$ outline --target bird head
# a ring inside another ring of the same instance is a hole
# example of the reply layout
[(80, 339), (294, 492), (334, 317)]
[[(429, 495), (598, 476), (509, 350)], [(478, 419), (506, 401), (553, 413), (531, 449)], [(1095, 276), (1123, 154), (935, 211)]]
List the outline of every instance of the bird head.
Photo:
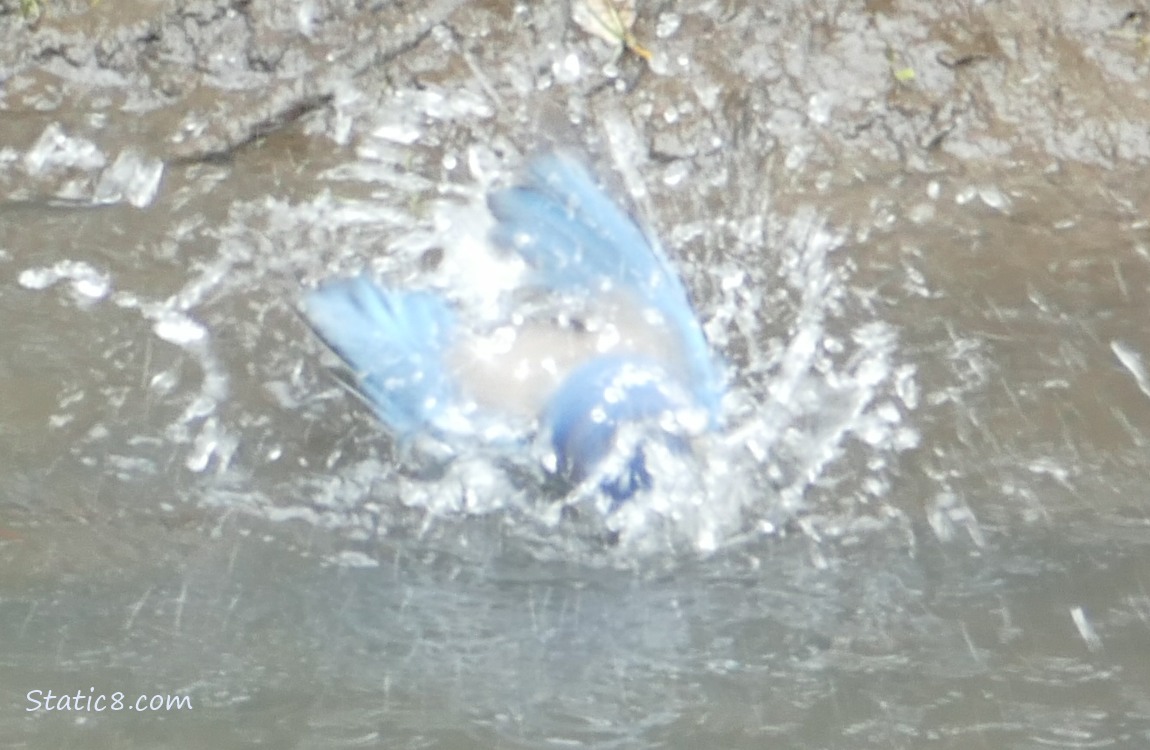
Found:
[(656, 440), (672, 453), (685, 454), (691, 451), (690, 437), (705, 428), (707, 417), (678, 383), (656, 362), (634, 355), (621, 354), (596, 357), (572, 372), (552, 398), (543, 416), (543, 426), (553, 452), (555, 473), (576, 485), (597, 476), (600, 488), (612, 499), (612, 509), (638, 492), (652, 488), (657, 482), (649, 456)]

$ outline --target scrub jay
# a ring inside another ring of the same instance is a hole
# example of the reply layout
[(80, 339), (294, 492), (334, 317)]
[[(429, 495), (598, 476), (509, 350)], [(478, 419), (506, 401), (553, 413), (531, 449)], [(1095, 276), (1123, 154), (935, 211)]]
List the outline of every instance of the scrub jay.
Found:
[(545, 447), (544, 467), (571, 485), (598, 486), (610, 499), (611, 510), (641, 490), (657, 487), (659, 479), (648, 450), (657, 440), (675, 456), (690, 456), (690, 438), (718, 425), (724, 382), (684, 288), (661, 246), (606, 195), (579, 161), (561, 152), (544, 152), (530, 161), (518, 184), (489, 192), (487, 203), (495, 224), (488, 239), (498, 251), (518, 253), (530, 270), (526, 282), (507, 299), (508, 318), (493, 326), (476, 325), (462, 308), (437, 291), (388, 288), (363, 275), (326, 282), (305, 295), (301, 310), (313, 329), (348, 366), (352, 384), (401, 443), (425, 436), (456, 448), (475, 442), (526, 449), (532, 431)]

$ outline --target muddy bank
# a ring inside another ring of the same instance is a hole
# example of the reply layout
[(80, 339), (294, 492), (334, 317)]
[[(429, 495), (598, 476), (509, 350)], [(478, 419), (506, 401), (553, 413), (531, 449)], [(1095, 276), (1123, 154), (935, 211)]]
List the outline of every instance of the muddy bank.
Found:
[[(567, 21), (563, 3), (533, 7), (441, 0), (431, 3), (212, 3), (41, 3), (34, 23), (15, 2), (6, 8), (0, 57), (4, 194), (10, 200), (96, 197), (99, 175), (128, 148), (179, 172), (195, 162), (230, 158), (257, 139), (292, 134), (320, 152), (356, 146), (363, 120), (386, 113), (419, 131), (399, 139), (423, 147), (503, 136), (522, 148), (542, 138), (574, 139), (605, 109), (617, 109), (631, 120), (649, 157), (687, 172), (729, 166), (760, 170), (782, 189), (879, 171), (1041, 174), (1068, 162), (1110, 169), (1131, 168), (1150, 157), (1145, 87), (1138, 85), (1148, 70), (1146, 16), (1125, 3), (1054, 2), (1037, 8), (972, 2), (935, 9), (901, 2), (650, 5), (642, 7), (635, 32), (655, 52), (652, 62), (616, 53)], [(443, 128), (443, 108), (470, 101), (451, 129)], [(77, 140), (71, 149), (49, 145), (60, 133)], [(27, 156), (36, 143), (48, 156)]]

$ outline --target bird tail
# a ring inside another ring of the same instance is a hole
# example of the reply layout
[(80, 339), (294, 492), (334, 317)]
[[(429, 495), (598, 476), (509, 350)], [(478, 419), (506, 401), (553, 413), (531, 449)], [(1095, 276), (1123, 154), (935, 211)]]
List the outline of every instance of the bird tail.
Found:
[(443, 298), (432, 293), (400, 291), (382, 288), (364, 275), (326, 283), (305, 295), (301, 312), (315, 332), (349, 367), (352, 385), (372, 406), (382, 420), (402, 439), (434, 428), (455, 401), (454, 386), (445, 366), (445, 357), (455, 323), (451, 310)]

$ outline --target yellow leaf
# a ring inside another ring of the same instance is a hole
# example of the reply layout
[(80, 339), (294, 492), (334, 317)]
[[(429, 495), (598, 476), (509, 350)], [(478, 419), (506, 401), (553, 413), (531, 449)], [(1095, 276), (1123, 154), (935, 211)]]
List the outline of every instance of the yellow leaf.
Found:
[(915, 78), (915, 72), (913, 68), (907, 67), (893, 69), (893, 74), (896, 80), (902, 83), (909, 82)]
[(636, 0), (573, 0), (572, 17), (576, 24), (589, 33), (611, 42), (622, 44), (637, 55), (648, 61), (651, 57), (651, 52), (638, 43), (631, 30), (637, 18), (636, 7)]

